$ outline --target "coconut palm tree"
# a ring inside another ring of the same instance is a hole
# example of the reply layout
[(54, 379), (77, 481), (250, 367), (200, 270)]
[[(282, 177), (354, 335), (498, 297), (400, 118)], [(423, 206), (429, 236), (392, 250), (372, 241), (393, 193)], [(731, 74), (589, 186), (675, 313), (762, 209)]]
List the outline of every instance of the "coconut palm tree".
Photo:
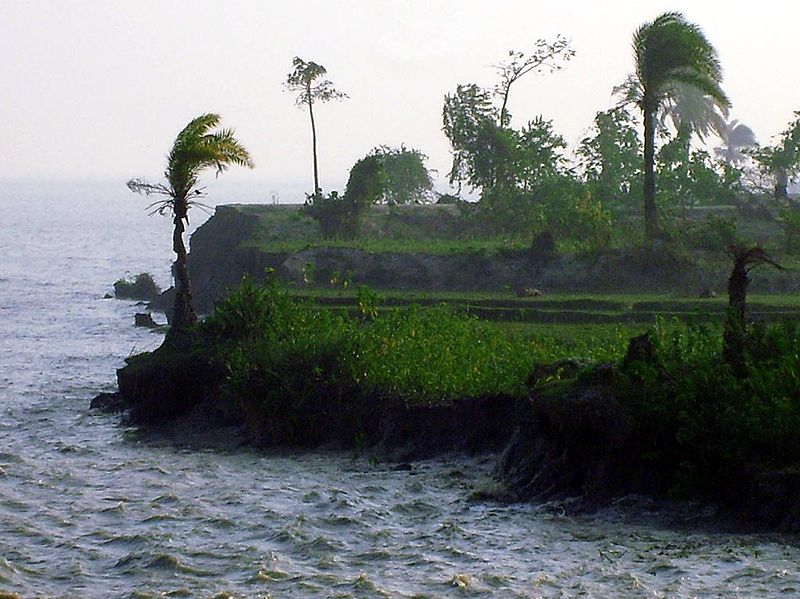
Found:
[(164, 183), (152, 183), (139, 179), (131, 179), (126, 185), (135, 193), (165, 196), (149, 206), (153, 213), (170, 213), (173, 218), (173, 247), (176, 257), (173, 267), (173, 275), (175, 282), (175, 301), (172, 322), (173, 331), (196, 323), (196, 315), (192, 306), (186, 247), (183, 240), (183, 234), (188, 223), (188, 212), (191, 207), (199, 204), (199, 199), (204, 196), (203, 188), (197, 187), (200, 173), (207, 168), (215, 168), (218, 175), (227, 169), (230, 164), (254, 167), (248, 152), (235, 138), (233, 129), (217, 129), (221, 117), (216, 114), (210, 113), (196, 117), (177, 136), (168, 157)]
[(634, 33), (633, 42), (635, 72), (617, 91), (623, 92), (624, 100), (635, 102), (642, 112), (644, 125), (644, 208), (646, 237), (653, 239), (659, 235), (658, 217), (655, 200), (655, 138), (659, 112), (670, 103), (676, 103), (686, 92), (686, 88), (694, 88), (701, 95), (725, 110), (730, 105), (729, 100), (721, 88), (722, 72), (716, 51), (698, 26), (688, 22), (680, 12), (666, 12), (650, 22), (644, 24)]
[(717, 132), (723, 144), (715, 149), (715, 154), (730, 164), (740, 164), (747, 158), (742, 149), (757, 146), (757, 141), (754, 132), (750, 127), (734, 119), (724, 124)]

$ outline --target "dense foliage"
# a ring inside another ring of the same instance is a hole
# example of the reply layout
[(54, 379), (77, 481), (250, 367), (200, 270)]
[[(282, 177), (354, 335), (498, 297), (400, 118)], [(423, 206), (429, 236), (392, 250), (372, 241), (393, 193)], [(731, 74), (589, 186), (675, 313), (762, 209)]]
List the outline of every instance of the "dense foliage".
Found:
[(355, 316), (296, 300), (273, 282), (261, 287), (246, 279), (237, 290), (231, 293), (199, 327), (203, 349), (224, 360), (228, 374), (225, 384), (231, 402), (252, 401), (260, 403), (299, 404), (329, 394), (335, 395), (364, 393), (399, 398), (412, 403), (435, 403), (466, 396), (494, 394), (521, 395), (526, 392), (526, 383), (534, 364), (551, 362), (574, 354), (590, 356), (609, 359), (617, 348), (598, 343), (592, 335), (570, 340), (543, 334), (532, 339), (508, 332), (494, 324), (455, 312), (447, 307), (379, 309), (379, 296), (364, 287), (359, 292)]
[(380, 146), (374, 149), (370, 154), (378, 157), (382, 164), (384, 179), (383, 195), (378, 200), (389, 205), (408, 204), (419, 204), (428, 203), (432, 200), (433, 192), (433, 183), (430, 172), (425, 165), (428, 156), (416, 149), (408, 149), (402, 144), (400, 148), (393, 148), (386, 146)]
[(800, 329), (796, 323), (757, 327), (748, 334), (746, 347), (747, 377), (741, 378), (722, 359), (722, 337), (717, 327), (691, 326), (674, 322), (662, 322), (650, 332), (656, 350), (653, 359), (633, 361), (621, 368), (618, 377), (620, 390), (633, 409), (640, 436), (646, 443), (642, 453), (674, 493), (718, 495), (722, 487), (734, 488), (738, 477), (745, 467), (774, 468), (795, 464), (800, 456), (800, 356), (796, 349), (800, 344)]

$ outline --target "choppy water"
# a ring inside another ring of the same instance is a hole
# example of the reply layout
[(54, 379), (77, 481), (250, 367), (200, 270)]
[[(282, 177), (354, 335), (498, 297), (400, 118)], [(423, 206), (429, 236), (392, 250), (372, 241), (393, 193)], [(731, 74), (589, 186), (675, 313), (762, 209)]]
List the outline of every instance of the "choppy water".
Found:
[(134, 303), (101, 299), (119, 275), (148, 269), (165, 284), (169, 265), (169, 221), (145, 216), (140, 200), (119, 189), (80, 187), (43, 192), (41, 188), (0, 191), (0, 557), (0, 591), (13, 591), (24, 597), (610, 597), (767, 597), (800, 595), (800, 554), (794, 537), (703, 532), (660, 526), (664, 515), (628, 518), (613, 510), (594, 516), (567, 516), (552, 506), (502, 506), (470, 500), (470, 491), (488, 484), (492, 460), (441, 459), (418, 463), (411, 472), (395, 471), (345, 453), (309, 453), (284, 455), (180, 449), (144, 438), (112, 417), (88, 411), (91, 396), (113, 387), (115, 370), (130, 353), (156, 346), (159, 336), (132, 326)]

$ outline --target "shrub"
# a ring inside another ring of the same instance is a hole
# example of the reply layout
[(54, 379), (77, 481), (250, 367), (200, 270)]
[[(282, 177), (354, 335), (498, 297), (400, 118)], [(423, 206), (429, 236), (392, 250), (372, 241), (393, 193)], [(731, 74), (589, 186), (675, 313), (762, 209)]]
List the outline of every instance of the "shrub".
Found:
[(746, 351), (749, 376), (741, 380), (721, 358), (721, 337), (719, 329), (662, 321), (651, 332), (658, 356), (649, 362), (635, 361), (621, 367), (618, 378), (621, 395), (631, 408), (642, 443), (642, 453), (673, 493), (680, 495), (716, 494), (722, 489), (734, 487), (745, 465), (752, 464), (783, 467), (797, 463), (800, 455), (800, 355), (796, 350), (800, 341), (800, 332), (796, 324), (759, 327), (748, 335)]
[(161, 290), (154, 280), (151, 274), (145, 272), (137, 275), (133, 280), (121, 279), (114, 283), (115, 297), (122, 299), (130, 299), (144, 301), (150, 301), (156, 298), (161, 292)]

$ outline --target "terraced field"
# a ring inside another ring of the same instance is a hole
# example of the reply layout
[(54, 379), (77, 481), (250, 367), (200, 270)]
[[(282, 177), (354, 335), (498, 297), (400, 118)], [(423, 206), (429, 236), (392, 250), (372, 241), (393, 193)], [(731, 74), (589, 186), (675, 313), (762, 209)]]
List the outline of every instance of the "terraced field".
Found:
[[(634, 295), (578, 295), (556, 294), (536, 297), (522, 298), (507, 294), (483, 294), (387, 292), (381, 293), (377, 309), (382, 310), (412, 305), (427, 306), (445, 305), (482, 319), (503, 323), (551, 325), (641, 325), (637, 329), (655, 323), (657, 318), (677, 318), (690, 322), (720, 322), (727, 309), (727, 298), (699, 299), (648, 294)], [(753, 320), (777, 321), (800, 318), (800, 295), (754, 295), (750, 299), (749, 306)], [(328, 307), (357, 312), (357, 292), (348, 290), (316, 290), (311, 292), (296, 290), (294, 296)]]

